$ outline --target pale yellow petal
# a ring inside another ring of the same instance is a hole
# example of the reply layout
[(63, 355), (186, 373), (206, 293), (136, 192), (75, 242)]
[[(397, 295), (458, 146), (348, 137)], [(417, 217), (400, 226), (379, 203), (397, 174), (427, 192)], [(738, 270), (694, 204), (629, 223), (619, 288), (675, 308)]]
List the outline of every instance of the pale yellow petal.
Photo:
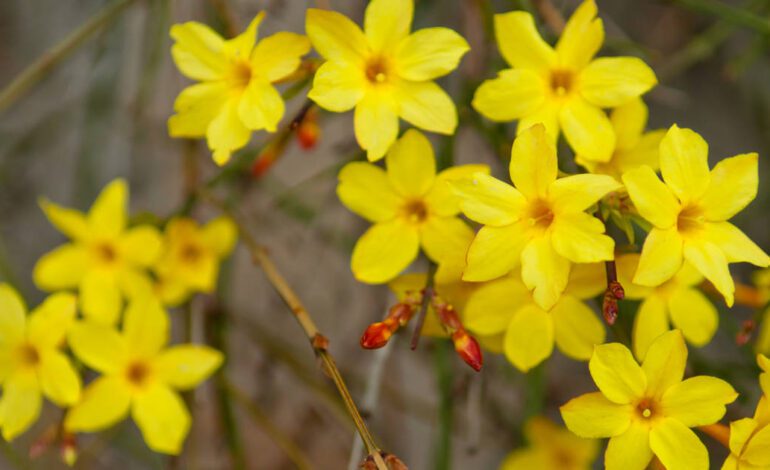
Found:
[(224, 357), (220, 352), (206, 346), (186, 344), (168, 348), (159, 355), (156, 362), (157, 372), (162, 381), (175, 389), (182, 390), (193, 389), (213, 374), (223, 363)]
[(516, 188), (529, 199), (545, 198), (549, 187), (556, 179), (558, 171), (556, 149), (546, 133), (546, 128), (541, 124), (537, 124), (519, 133), (512, 146), (511, 157), (509, 168), (510, 177)]
[(658, 178), (653, 170), (647, 166), (643, 166), (623, 174), (622, 178), (631, 199), (640, 215), (658, 228), (667, 229), (675, 225), (680, 211), (680, 205), (672, 191)]
[(420, 228), (420, 234), (421, 244), (426, 255), (435, 262), (440, 263), (447, 260), (451, 260), (458, 257), (464, 259), (471, 240), (473, 239), (473, 231), (462, 219), (455, 217), (430, 217)]
[(308, 53), (310, 49), (310, 43), (307, 37), (294, 33), (282, 31), (260, 40), (252, 52), (250, 60), (253, 68), (270, 82), (274, 82), (290, 75), (300, 66), (302, 56)]
[(683, 239), (675, 227), (664, 230), (653, 228), (645, 240), (638, 266), (632, 282), (644, 286), (657, 286), (674, 276), (680, 269), (684, 260), (683, 253)]
[(417, 229), (398, 220), (374, 224), (368, 231), (363, 234), (354, 247), (351, 262), (351, 267), (356, 279), (362, 282), (373, 284), (384, 283), (394, 278), (410, 265), (419, 252), (419, 234)]
[(512, 277), (507, 277), (482, 284), (471, 294), (463, 310), (464, 319), (464, 325), (472, 331), (482, 335), (489, 336), (501, 333), (507, 329), (514, 314), (521, 308), (529, 302), (529, 295), (528, 291), (521, 281)]
[(84, 317), (92, 321), (105, 325), (114, 325), (118, 321), (122, 305), (122, 296), (116, 279), (112, 276), (104, 272), (97, 270), (90, 270), (83, 279), (80, 285), (80, 306)]
[(549, 313), (553, 319), (556, 344), (561, 352), (574, 359), (586, 361), (591, 357), (595, 346), (604, 342), (605, 338), (605, 330), (603, 324), (592, 310), (584, 303), (572, 296), (564, 295)]
[(128, 350), (133, 357), (153, 358), (163, 347), (168, 340), (169, 332), (169, 315), (154, 296), (140, 296), (130, 302), (124, 314), (123, 335)]
[(115, 376), (103, 376), (98, 378), (86, 387), (79, 402), (68, 411), (65, 418), (64, 425), (66, 429), (72, 432), (94, 432), (110, 427), (125, 418), (128, 414), (131, 401), (131, 394), (123, 379)]
[(604, 234), (605, 226), (598, 218), (583, 212), (575, 212), (556, 216), (550, 228), (553, 247), (559, 255), (575, 263), (591, 263), (601, 261), (608, 261), (614, 259), (614, 239)]
[(682, 333), (678, 330), (673, 330), (664, 333), (657, 337), (650, 345), (641, 366), (647, 378), (647, 392), (657, 399), (673, 386), (681, 382), (687, 362), (687, 350)]
[(594, 0), (584, 0), (568, 20), (556, 46), (556, 51), (559, 63), (564, 66), (579, 70), (583, 68), (593, 57), (600, 48), (604, 40), (604, 30), (602, 20), (596, 17), (597, 13), (597, 8)]
[(710, 174), (710, 184), (698, 204), (703, 208), (705, 217), (711, 221), (723, 221), (729, 219), (747, 206), (757, 196), (758, 182), (758, 155), (754, 153), (747, 153), (724, 159), (715, 165)]
[(486, 281), (500, 277), (512, 271), (520, 262), (522, 250), (529, 240), (530, 236), (525, 226), (521, 222), (501, 227), (485, 226), (480, 229), (468, 250), (467, 259), (467, 266), (463, 274), (463, 281)]
[(554, 332), (553, 321), (547, 312), (534, 305), (530, 304), (518, 310), (513, 316), (508, 326), (504, 339), (504, 351), (507, 359), (522, 372), (526, 372), (540, 363), (551, 355), (554, 343)]
[(661, 412), (667, 417), (673, 418), (688, 427), (702, 426), (712, 424), (720, 420), (724, 415), (726, 411), (725, 405), (733, 402), (738, 395), (730, 384), (718, 378), (706, 376), (697, 376), (685, 380), (672, 386), (663, 394), (661, 402)]
[(717, 222), (703, 224), (703, 232), (699, 234), (700, 238), (711, 242), (723, 252), (728, 263), (743, 262), (748, 262), (760, 267), (766, 267), (770, 265), (770, 258), (764, 250), (758, 246), (745, 234), (739, 228), (728, 222)]
[(589, 362), (589, 370), (597, 386), (608, 400), (620, 404), (629, 404), (642, 397), (647, 387), (647, 380), (642, 369), (636, 362), (628, 348), (619, 343), (608, 343), (594, 347), (594, 352)]
[(566, 102), (559, 113), (559, 124), (571, 148), (582, 157), (593, 161), (606, 162), (610, 160), (615, 149), (615, 135), (609, 119), (603, 110), (579, 97), (574, 97)]
[(544, 70), (556, 63), (556, 55), (553, 49), (541, 37), (536, 27), (534, 19), (530, 13), (523, 11), (515, 11), (506, 13), (494, 15), (494, 26), (498, 47), (503, 57), (512, 67), (539, 70)]
[(475, 173), (472, 177), (453, 181), (449, 184), (460, 198), (460, 207), (465, 215), (470, 219), (485, 225), (498, 226), (504, 226), (509, 225), (519, 220), (526, 201), (524, 197), (519, 191), (508, 184), (484, 173)]
[(369, 163), (361, 162), (353, 162), (344, 166), (338, 176), (339, 183), (337, 187), (337, 194), (343, 204), (350, 210), (372, 222), (381, 222), (394, 218), (401, 203), (401, 199), (394, 190), (385, 171), (378, 167)]
[(201, 236), (208, 248), (210, 249), (220, 257), (224, 257), (230, 254), (237, 242), (238, 234), (238, 230), (232, 219), (226, 216), (220, 216), (208, 222), (202, 229)]
[[(252, 78), (241, 96), (240, 102), (237, 107), (237, 116), (241, 124), (246, 126), (249, 130), (257, 130), (264, 129), (269, 132), (275, 132), (278, 124), (284, 115), (285, 107), (282, 97), (275, 87), (265, 80), (258, 78)], [(240, 147), (236, 145), (229, 148), (235, 149)]]
[(399, 109), (398, 114), (406, 121), (419, 128), (433, 132), (448, 135), (454, 134), (457, 124), (457, 113), (455, 105), (451, 98), (439, 85), (431, 81), (419, 82), (403, 81), (398, 83), (397, 90), (397, 98)]
[(74, 294), (66, 292), (58, 292), (47, 297), (44, 302), (31, 313), (28, 320), (27, 337), (30, 342), (42, 349), (48, 349), (60, 347), (69, 329), (75, 321), (77, 310), (77, 298)]
[(396, 138), (398, 133), (398, 122), (397, 109), (388, 96), (374, 92), (370, 92), (364, 96), (356, 106), (354, 116), (354, 125), (356, 139), (362, 149), (367, 150), (367, 157), (369, 161), (376, 161), (382, 158)]
[(0, 316), (0, 344), (6, 346), (15, 344), (22, 340), (25, 334), (26, 324), (26, 307), (23, 300), (16, 290), (8, 284), (4, 283), (0, 283), (0, 312), (3, 312)]
[(413, 0), (372, 0), (366, 8), (364, 22), (364, 31), (372, 49), (376, 51), (391, 50), (410, 33), (413, 14)]
[(621, 174), (644, 165), (648, 166), (656, 171), (660, 168), (659, 151), (660, 143), (664, 136), (666, 131), (661, 129), (649, 132), (642, 135), (637, 145), (630, 149), (625, 150), (621, 149), (616, 150), (613, 161), (619, 172)]
[(3, 393), (0, 399), (0, 426), (4, 440), (9, 442), (27, 430), (39, 417), (42, 405), (42, 398), (35, 373), (20, 371), (10, 376), (3, 384)]
[(157, 383), (145, 389), (134, 398), (132, 409), (132, 416), (142, 433), (144, 440), (151, 449), (157, 452), (175, 455), (180, 453), (185, 439), (189, 431), (191, 423), (191, 418), (183, 400), (177, 393), (165, 386)]
[(706, 277), (723, 296), (728, 307), (732, 306), (734, 299), (734, 292), (735, 288), (733, 280), (728, 267), (728, 262), (723, 251), (711, 242), (687, 240), (684, 244), (683, 254), (685, 259), (689, 262), (702, 274)]
[(228, 87), (224, 81), (216, 81), (191, 85), (183, 90), (175, 100), (174, 109), (177, 113), (168, 119), (168, 129), (170, 137), (204, 137), (209, 125), (221, 110), (223, 101), (227, 99)]
[(128, 187), (126, 182), (123, 178), (118, 178), (109, 183), (101, 192), (92, 206), (88, 214), (88, 223), (91, 235), (103, 237), (116, 237), (123, 231), (126, 225), (128, 205)]
[(754, 435), (745, 450), (742, 456), (745, 460), (751, 464), (766, 468), (770, 466), (770, 426), (766, 425)]
[(86, 218), (84, 214), (77, 210), (64, 207), (51, 202), (44, 198), (39, 198), (38, 203), (48, 220), (61, 232), (74, 240), (82, 240), (87, 238), (89, 230)]
[(463, 55), (469, 51), (470, 47), (465, 39), (456, 32), (448, 28), (434, 27), (419, 30), (403, 39), (399, 44), (395, 54), (395, 62), (396, 72), (399, 76), (408, 80), (419, 81), (431, 80), (449, 73), (457, 67)]
[(521, 252), (522, 274), (522, 279), (526, 286), (533, 291), (533, 298), (538, 305), (544, 309), (548, 310), (556, 303), (567, 284), (571, 263), (556, 251), (549, 236), (544, 235), (532, 239)]
[(148, 267), (155, 262), (160, 254), (162, 243), (162, 237), (157, 228), (149, 225), (141, 225), (130, 229), (123, 234), (118, 241), (118, 247), (120, 255), (126, 260), (133, 264), (144, 267)]
[(605, 466), (606, 470), (645, 470), (653, 457), (653, 453), (649, 443), (649, 428), (633, 420), (627, 430), (621, 434), (610, 438), (605, 455)]
[(525, 69), (507, 69), (499, 72), (496, 78), (484, 81), (475, 92), (472, 103), (473, 108), (485, 117), (493, 121), (504, 122), (515, 120), (531, 115), (542, 107), (546, 98), (546, 84), (539, 74), (533, 71)]
[(729, 446), (731, 453), (735, 456), (740, 456), (746, 443), (752, 435), (759, 424), (754, 419), (748, 418), (744, 418), (730, 423)]
[(681, 330), (686, 340), (695, 346), (700, 347), (705, 345), (711, 341), (717, 329), (719, 320), (717, 311), (713, 304), (700, 292), (692, 288), (681, 288), (672, 293), (668, 300), (668, 306), (672, 323), (674, 327)]
[[(639, 360), (644, 360), (648, 350), (653, 341), (662, 334), (669, 330), (669, 318), (664, 300), (659, 296), (653, 294), (643, 300), (638, 309), (634, 321), (632, 334), (633, 340), (633, 348), (635, 356)], [(627, 284), (622, 284), (622, 286), (627, 289)]]
[(628, 253), (617, 256), (615, 261), (619, 281), (624, 288), (626, 298), (631, 299), (644, 299), (650, 296), (654, 291), (654, 289), (646, 286), (641, 286), (631, 281), (637, 269), (640, 257), (639, 253)]
[(436, 174), (436, 164), (432, 146), (429, 140), (420, 132), (414, 129), (409, 129), (391, 147), (386, 156), (387, 173), (390, 184), (402, 197), (415, 197), (422, 196), (430, 189), (434, 182)]
[(43, 290), (51, 291), (76, 287), (82, 280), (88, 268), (88, 254), (82, 246), (73, 244), (65, 244), (43, 255), (36, 263), (33, 272), (33, 278), (36, 286)]
[(75, 404), (80, 399), (81, 385), (80, 377), (78, 373), (74, 368), (67, 357), (63, 353), (53, 350), (47, 350), (40, 354), (40, 362), (38, 372), (40, 385), (45, 396), (53, 402), (62, 407)]
[(220, 166), (225, 164), (229, 159), (232, 152), (241, 148), (247, 144), (251, 135), (250, 131), (241, 120), (238, 112), (241, 101), (238, 97), (231, 97), (225, 102), (217, 116), (214, 118), (208, 127), (206, 135), (208, 146), (214, 153), (215, 162)]
[(188, 22), (183, 24), (179, 24), (171, 26), (170, 35), (175, 42), (171, 50), (173, 60), (182, 73), (192, 79), (204, 81), (215, 80), (224, 76), (227, 65), (226, 59), (223, 53), (224, 41), (219, 35), (206, 25), (196, 22)]
[(660, 143), (660, 160), (662, 176), (666, 183), (673, 191), (682, 203), (699, 199), (710, 186), (710, 174), (708, 166), (708, 145), (700, 135), (689, 129), (683, 129), (674, 124)]
[(634, 98), (624, 104), (613, 109), (610, 114), (610, 118), (616, 137), (616, 150), (628, 150), (636, 146), (639, 142), (646, 127), (648, 116), (648, 109), (642, 98)]
[(593, 60), (580, 73), (577, 79), (577, 87), (580, 94), (587, 102), (602, 108), (607, 108), (621, 106), (649, 91), (657, 82), (656, 76), (650, 67), (639, 58), (631, 57), (605, 57)]
[(95, 370), (106, 374), (118, 372), (127, 360), (129, 352), (125, 340), (114, 328), (87, 322), (79, 322), (71, 327), (68, 337), (68, 343), (77, 357), (84, 363)]
[(614, 178), (605, 175), (579, 174), (557, 179), (548, 189), (548, 199), (551, 203), (555, 214), (574, 212), (582, 212), (611, 192), (619, 190), (623, 187)]
[(624, 405), (611, 402), (599, 391), (582, 395), (572, 399), (560, 408), (561, 415), (567, 428), (578, 436), (585, 438), (603, 438), (621, 435), (628, 430), (631, 423), (631, 418), (634, 411), (632, 405)]
[(434, 184), (430, 191), (425, 196), (425, 202), (428, 206), (430, 211), (440, 216), (449, 216), (457, 214), (461, 211), (460, 204), (461, 200), (453, 188), (451, 183), (460, 180), (468, 179), (472, 178), (475, 173), (489, 174), (490, 170), (488, 166), (483, 164), (469, 164), (465, 165), (456, 165), (440, 172), (437, 176)]
[(565, 290), (565, 295), (571, 295), (578, 299), (589, 299), (597, 296), (606, 290), (606, 274), (605, 263), (586, 263), (584, 264), (573, 264), (571, 268), (567, 287)]
[(366, 77), (362, 68), (346, 62), (336, 62), (330, 61), (322, 64), (315, 73), (313, 80), (313, 87), (308, 93), (308, 97), (324, 109), (335, 112), (341, 112), (348, 111), (357, 105), (364, 95), (366, 88)]
[(357, 63), (362, 63), (364, 59), (369, 53), (368, 41), (359, 27), (348, 18), (342, 14), (332, 11), (311, 8), (306, 11), (306, 32), (315, 50), (323, 57), (328, 60)]

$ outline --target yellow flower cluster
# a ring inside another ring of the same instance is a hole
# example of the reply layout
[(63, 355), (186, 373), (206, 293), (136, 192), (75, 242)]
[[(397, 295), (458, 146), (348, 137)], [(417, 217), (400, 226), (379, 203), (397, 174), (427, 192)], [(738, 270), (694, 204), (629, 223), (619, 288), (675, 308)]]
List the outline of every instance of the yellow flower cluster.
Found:
[[(87, 215), (42, 199), (40, 204), (49, 221), (72, 240), (41, 257), (34, 270), (34, 281), (40, 288), (54, 293), (28, 315), (23, 301), (13, 289), (4, 284), (0, 284), (0, 376), (3, 392), (0, 402), (0, 428), (6, 440), (11, 440), (31, 426), (40, 414), (43, 396), (67, 410), (63, 424), (65, 433), (100, 431), (122, 420), (130, 414), (139, 427), (148, 446), (159, 453), (179, 454), (191, 424), (190, 414), (177, 391), (193, 389), (217, 370), (223, 361), (222, 353), (203, 345), (185, 344), (168, 346), (170, 321), (165, 305), (182, 303), (196, 292), (210, 293), (216, 286), (219, 263), (233, 250), (237, 231), (229, 218), (216, 219), (200, 228), (194, 220), (180, 217), (168, 221), (164, 235), (154, 226), (128, 224), (128, 190), (125, 181), (118, 179), (106, 186)], [(101, 374), (81, 390), (83, 371), (72, 365), (82, 364)], [(77, 360), (74, 364), (67, 352), (67, 346)]]

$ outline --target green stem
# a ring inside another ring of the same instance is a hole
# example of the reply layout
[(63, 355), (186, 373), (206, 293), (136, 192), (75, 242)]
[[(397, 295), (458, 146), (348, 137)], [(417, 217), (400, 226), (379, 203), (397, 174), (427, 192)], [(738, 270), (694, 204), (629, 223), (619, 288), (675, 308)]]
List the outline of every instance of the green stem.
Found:
[(91, 36), (116, 18), (130, 4), (135, 0), (118, 0), (112, 4), (104, 8), (68, 36), (48, 50), (34, 62), (25, 69), (0, 91), (0, 112), (5, 110), (18, 99), (26, 93), (26, 91), (47, 75), (57, 65), (72, 53)]
[(436, 343), (435, 358), (435, 362), (439, 392), (438, 427), (438, 435), (435, 448), (435, 470), (449, 470), (451, 467), (452, 436), (453, 404), (453, 392), (452, 388), (453, 382), (452, 364), (453, 350), (448, 341), (440, 341)]

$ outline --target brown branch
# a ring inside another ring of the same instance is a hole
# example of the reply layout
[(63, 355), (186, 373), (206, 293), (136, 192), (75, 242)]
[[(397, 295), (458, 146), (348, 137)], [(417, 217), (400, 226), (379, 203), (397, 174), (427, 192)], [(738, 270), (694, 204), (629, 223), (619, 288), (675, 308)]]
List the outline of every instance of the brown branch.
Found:
[(562, 32), (565, 26), (565, 20), (558, 9), (553, 4), (550, 0), (532, 0), (535, 8), (544, 21), (553, 32), (558, 35)]

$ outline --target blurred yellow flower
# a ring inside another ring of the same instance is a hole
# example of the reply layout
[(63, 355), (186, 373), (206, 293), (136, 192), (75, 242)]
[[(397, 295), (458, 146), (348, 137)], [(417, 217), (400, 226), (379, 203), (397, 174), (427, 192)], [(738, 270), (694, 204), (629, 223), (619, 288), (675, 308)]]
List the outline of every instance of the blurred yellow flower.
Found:
[(633, 350), (637, 359), (643, 360), (650, 345), (657, 337), (670, 329), (669, 324), (681, 331), (687, 342), (698, 347), (704, 346), (711, 341), (717, 329), (719, 320), (717, 310), (707, 297), (696, 288), (702, 281), (704, 277), (688, 263), (684, 263), (680, 270), (669, 280), (656, 287), (641, 286), (633, 283), (632, 279), (639, 263), (640, 256), (636, 254), (627, 254), (618, 257), (616, 261), (618, 279), (623, 287), (626, 299), (640, 299), (641, 303), (634, 319), (633, 332)]
[(730, 454), (722, 466), (722, 470), (765, 470), (770, 469), (770, 404), (766, 395), (759, 401), (753, 418), (746, 418), (731, 422), (729, 444)]
[(722, 160), (710, 172), (708, 165), (708, 146), (701, 136), (689, 129), (681, 129), (673, 124), (660, 144), (660, 160), (663, 183), (656, 175), (652, 168), (645, 166), (626, 172), (623, 176), (623, 181), (639, 214), (654, 226), (644, 242), (638, 268), (633, 280), (636, 284), (648, 286), (660, 285), (678, 272), (684, 260), (690, 263), (713, 284), (724, 297), (728, 307), (733, 305), (735, 287), (727, 263), (746, 262), (763, 267), (770, 265), (770, 257), (741, 231), (727, 221), (746, 206), (756, 197), (758, 181), (757, 153), (743, 154)]
[(538, 33), (532, 15), (521, 10), (494, 16), (494, 25), (498, 46), (503, 57), (512, 68), (500, 71), (497, 78), (485, 81), (477, 90), (473, 99), (473, 107), (486, 117), (495, 121), (519, 120), (518, 129), (519, 133), (538, 123), (543, 123), (551, 140), (555, 141), (561, 129), (575, 153), (591, 160), (606, 162), (610, 159), (616, 144), (612, 126), (603, 109), (621, 106), (651, 89), (657, 82), (654, 72), (640, 59), (632, 57), (593, 58), (604, 42), (603, 20), (596, 18), (597, 8), (593, 0), (585, 0), (569, 20), (555, 48), (548, 45)]
[(599, 444), (597, 440), (585, 439), (578, 437), (544, 417), (536, 416), (527, 421), (524, 427), (524, 434), (529, 445), (528, 447), (516, 450), (510, 453), (502, 463), (498, 470), (590, 470), (599, 450)]
[(484, 225), (477, 234), (469, 249), (463, 279), (467, 281), (485, 281), (503, 276), (521, 264), (521, 277), (528, 289), (533, 290), (534, 301), (542, 308), (548, 310), (555, 305), (568, 282), (571, 263), (589, 263), (613, 259), (614, 240), (604, 234), (605, 228), (601, 221), (584, 211), (610, 192), (622, 187), (611, 176), (586, 174), (558, 178), (556, 149), (548, 139), (543, 124), (537, 124), (519, 134), (513, 144), (509, 171), (514, 187), (483, 173), (451, 183), (461, 198), (461, 208), (467, 217)]
[(659, 145), (666, 131), (662, 129), (645, 132), (649, 110), (641, 98), (636, 98), (623, 105), (612, 110), (610, 114), (610, 120), (616, 138), (613, 151), (608, 161), (595, 161), (590, 156), (576, 155), (576, 162), (592, 173), (609, 175), (620, 181), (623, 173), (643, 165), (647, 165), (655, 170), (659, 169)]
[(87, 321), (74, 325), (68, 336), (69, 343), (76, 356), (85, 364), (102, 374), (87, 386), (80, 402), (70, 409), (65, 418), (65, 428), (72, 432), (92, 432), (106, 428), (125, 418), (130, 412), (149, 447), (155, 451), (170, 454), (178, 454), (190, 427), (191, 417), (177, 390), (190, 390), (207, 378), (221, 365), (223, 358), (221, 353), (206, 346), (187, 344), (165, 348), (168, 338), (169, 322), (167, 313), (153, 296), (142, 296), (133, 300), (126, 309), (122, 333), (113, 328)]
[(4, 440), (10, 441), (30, 427), (39, 418), (43, 395), (59, 406), (65, 407), (75, 403), (80, 399), (81, 385), (80, 377), (67, 357), (61, 350), (64, 338), (76, 315), (76, 297), (67, 293), (58, 293), (49, 297), (27, 317), (25, 307), (17, 292), (6, 284), (0, 284), (0, 377), (3, 392), (0, 401), (0, 427)]
[(453, 134), (457, 125), (457, 113), (453, 100), (432, 80), (447, 74), (456, 68), (461, 58), (469, 49), (467, 42), (452, 29), (437, 27), (423, 29), (410, 34), (413, 12), (413, 0), (371, 0), (366, 9), (363, 31), (344, 15), (331, 11), (308, 8), (306, 19), (306, 32), (316, 50), (326, 60), (316, 72), (313, 85), (308, 96), (323, 108), (335, 112), (345, 112), (355, 107), (354, 123), (356, 139), (371, 161), (380, 160), (397, 137), (400, 117), (419, 128), (443, 134)]
[(616, 342), (597, 346), (589, 363), (589, 371), (600, 391), (586, 394), (571, 400), (560, 409), (567, 428), (579, 436), (587, 438), (611, 438), (605, 454), (605, 467), (609, 470), (645, 469), (655, 454), (667, 470), (705, 470), (709, 468), (708, 450), (690, 428), (712, 424), (721, 419), (726, 412), (725, 405), (734, 401), (738, 395), (729, 383), (717, 378), (702, 375), (682, 380), (687, 360), (687, 349), (680, 330), (672, 330), (658, 337), (650, 346), (646, 356), (640, 367), (626, 347)]
[(551, 309), (545, 310), (536, 303), (532, 294), (516, 274), (478, 285), (470, 294), (463, 311), (465, 324), (468, 329), (485, 337), (502, 336), (502, 347), (507, 359), (521, 371), (526, 372), (550, 357), (555, 343), (561, 352), (576, 360), (589, 360), (595, 345), (603, 343), (605, 339), (605, 330), (602, 322), (582, 300), (594, 297), (604, 290), (606, 284), (603, 264), (576, 264), (571, 271), (566, 289)]
[(156, 293), (166, 305), (179, 305), (194, 292), (211, 293), (216, 286), (220, 263), (234, 248), (237, 238), (237, 230), (233, 222), (228, 217), (220, 217), (209, 222), (201, 228), (195, 220), (187, 218), (173, 218), (166, 227), (164, 235), (165, 242), (163, 252), (154, 268), (159, 280), (156, 286)]
[(174, 61), (181, 72), (189, 78), (201, 82), (183, 89), (174, 104), (175, 115), (168, 120), (169, 134), (173, 137), (206, 137), (216, 163), (221, 166), (229, 160), (232, 152), (246, 146), (253, 131), (263, 129), (273, 133), (284, 114), (285, 106), (281, 96), (273, 84), (293, 73), (300, 65), (302, 56), (309, 51), (310, 45), (306, 37), (291, 32), (280, 32), (256, 42), (257, 29), (265, 13), (261, 12), (251, 22), (245, 32), (232, 39), (226, 40), (207, 26), (196, 22), (173, 25), (170, 33), (175, 42), (171, 50)]
[(33, 278), (39, 288), (48, 291), (67, 289), (78, 289), (81, 311), (89, 320), (110, 325), (118, 321), (124, 296), (129, 296), (150, 283), (144, 269), (152, 265), (160, 253), (161, 237), (157, 229), (148, 225), (127, 228), (128, 190), (124, 179), (116, 179), (106, 186), (96, 200), (87, 215), (75, 210), (59, 206), (44, 199), (40, 199), (40, 205), (50, 222), (63, 233), (69, 237), (71, 241), (42, 256), (34, 268)]
[(421, 245), (429, 258), (437, 262), (467, 248), (466, 240), (472, 229), (457, 216), (459, 212), (459, 201), (446, 182), (476, 173), (485, 174), (490, 170), (484, 165), (466, 165), (456, 166), (437, 174), (433, 150), (427, 138), (418, 131), (410, 129), (391, 147), (386, 157), (387, 171), (367, 162), (348, 163), (340, 172), (337, 193), (341, 201), (352, 211), (375, 224), (361, 236), (354, 248), (351, 263), (352, 270), (357, 280), (368, 283), (383, 283), (392, 279), (405, 269), (417, 256)]

